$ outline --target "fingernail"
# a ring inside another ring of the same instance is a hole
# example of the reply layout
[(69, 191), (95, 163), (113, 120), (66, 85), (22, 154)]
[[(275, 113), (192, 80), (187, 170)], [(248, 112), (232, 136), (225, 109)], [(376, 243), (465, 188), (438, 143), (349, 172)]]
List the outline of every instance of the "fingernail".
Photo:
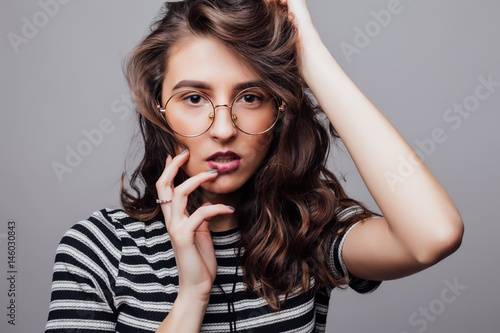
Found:
[(231, 206), (227, 205), (226, 206), (226, 207), (233, 211), (235, 211), (235, 208)]
[(218, 173), (218, 169), (212, 169), (208, 171), (207, 172), (207, 173), (212, 174)]
[(190, 150), (186, 148), (187, 149), (182, 150), (179, 155), (181, 155), (186, 153)]

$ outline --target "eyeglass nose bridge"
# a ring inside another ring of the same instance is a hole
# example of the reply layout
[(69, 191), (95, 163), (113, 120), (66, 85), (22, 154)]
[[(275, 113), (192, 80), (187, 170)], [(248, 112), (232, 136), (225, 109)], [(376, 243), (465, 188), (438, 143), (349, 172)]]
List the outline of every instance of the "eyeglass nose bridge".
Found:
[(215, 113), (218, 107), (226, 107), (230, 109), (231, 115), (232, 124), (235, 128), (236, 127), (235, 122), (237, 118), (237, 116), (233, 114), (232, 110), (232, 106), (231, 106), (227, 104), (220, 104), (218, 105), (214, 105), (213, 108), (213, 112), (209, 115), (209, 119), (213, 120), (209, 128), (212, 127), (215, 117)]

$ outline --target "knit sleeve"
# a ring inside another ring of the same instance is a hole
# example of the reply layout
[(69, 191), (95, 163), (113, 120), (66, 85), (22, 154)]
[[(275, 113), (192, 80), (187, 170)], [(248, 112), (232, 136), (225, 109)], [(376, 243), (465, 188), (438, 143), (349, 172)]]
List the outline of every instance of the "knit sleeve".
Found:
[[(362, 219), (354, 224), (342, 235), (334, 237), (330, 249), (330, 254), (329, 263), (333, 276), (338, 279), (346, 276), (349, 286), (356, 291), (363, 294), (371, 292), (377, 289), (381, 283), (381, 281), (368, 280), (355, 277), (349, 273), (342, 257), (342, 247), (347, 235), (354, 226), (363, 221)], [(353, 207), (348, 207), (339, 212), (337, 215), (340, 220), (346, 219), (352, 215), (360, 213), (363, 209), (359, 206), (351, 206)]]
[(95, 213), (88, 219), (77, 223), (65, 233), (57, 248), (53, 273), (51, 300), (46, 328), (46, 332), (115, 332), (116, 310), (113, 300), (114, 296), (113, 288), (117, 274), (121, 253), (120, 239), (113, 224), (110, 220), (105, 209)]

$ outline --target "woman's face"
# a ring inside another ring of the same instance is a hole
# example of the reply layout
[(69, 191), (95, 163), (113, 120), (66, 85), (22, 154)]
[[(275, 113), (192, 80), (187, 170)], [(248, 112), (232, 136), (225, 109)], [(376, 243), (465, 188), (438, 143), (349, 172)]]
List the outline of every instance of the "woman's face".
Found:
[[(189, 177), (215, 168), (219, 170), (219, 176), (213, 181), (202, 185), (203, 190), (213, 193), (225, 194), (235, 192), (253, 175), (267, 154), (270, 146), (272, 131), (257, 135), (250, 135), (242, 132), (233, 125), (229, 107), (217, 107), (215, 115), (215, 121), (207, 132), (197, 137), (184, 137), (177, 135), (176, 138), (180, 144), (188, 148), (190, 152), (190, 158), (183, 168)], [(208, 38), (194, 37), (176, 44), (168, 60), (167, 69), (162, 88), (163, 106), (168, 98), (179, 91), (194, 89), (205, 93), (212, 101), (214, 105), (230, 105), (233, 99), (244, 87), (258, 85), (260, 80), (251, 69), (219, 42)], [(198, 102), (198, 96), (188, 101), (193, 104)], [(177, 153), (184, 148), (179, 146)]]

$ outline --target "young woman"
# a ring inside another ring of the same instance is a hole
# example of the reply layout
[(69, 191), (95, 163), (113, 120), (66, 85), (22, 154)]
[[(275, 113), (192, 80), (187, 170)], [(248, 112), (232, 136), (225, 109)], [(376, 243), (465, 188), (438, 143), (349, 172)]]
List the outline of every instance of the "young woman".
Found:
[[(349, 286), (361, 293), (371, 292), (384, 280), (399, 278), (426, 269), (458, 249), (464, 231), (461, 217), (446, 192), (397, 131), (348, 78), (325, 47), (311, 21), (305, 0), (272, 1), (222, 0), (189, 0), (165, 3), (165, 11), (129, 58), (126, 74), (135, 97), (145, 154), (130, 180), (131, 190), (122, 185), (122, 210), (102, 209), (67, 231), (58, 248), (47, 332), (323, 332), (332, 288)], [(345, 144), (368, 188), (384, 216), (372, 212), (358, 202), (347, 197), (335, 176), (326, 167), (330, 138), (328, 131)], [(397, 173), (403, 160), (411, 162), (416, 171), (403, 177)], [(326, 127), (322, 115), (330, 119)]]

